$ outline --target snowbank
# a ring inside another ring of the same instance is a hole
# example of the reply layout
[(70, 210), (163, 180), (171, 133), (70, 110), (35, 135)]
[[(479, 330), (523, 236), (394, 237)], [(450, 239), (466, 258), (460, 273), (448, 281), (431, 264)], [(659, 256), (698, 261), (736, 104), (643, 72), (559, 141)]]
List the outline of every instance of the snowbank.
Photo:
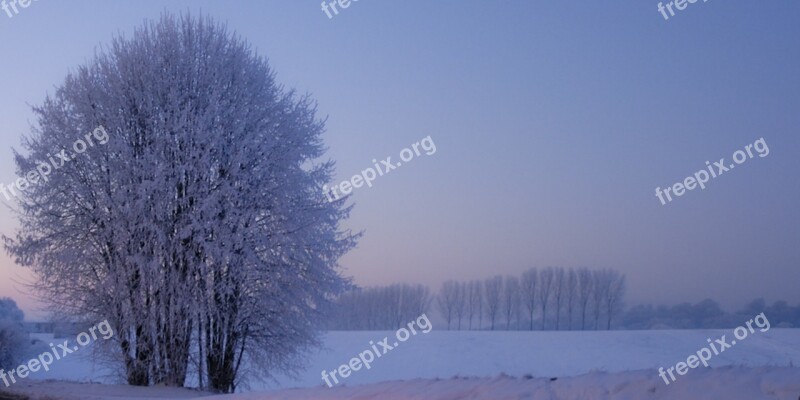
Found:
[(417, 379), (405, 381), (395, 381), (352, 387), (290, 389), (274, 392), (213, 396), (187, 390), (160, 388), (139, 388), (109, 385), (69, 383), (47, 381), (16, 387), (13, 391), (31, 396), (35, 400), (43, 395), (52, 400), (115, 400), (182, 399), (213, 400), (397, 400), (403, 399), (428, 400), (512, 400), (525, 399), (548, 400), (676, 400), (692, 399), (697, 400), (759, 400), (763, 399), (796, 400), (800, 397), (800, 369), (784, 367), (725, 367), (714, 369), (694, 370), (668, 386), (659, 378), (654, 370), (614, 373), (596, 372), (576, 377), (556, 379), (546, 378), (515, 378), (507, 376), (492, 378), (455, 378), (444, 380)]
[(522, 379), (503, 376), (492, 379), (469, 378), (465, 379), (396, 381), (357, 387), (301, 389), (283, 391), (275, 393), (257, 393), (209, 397), (204, 400), (374, 400), (401, 399), (449, 400), (512, 400), (525, 399), (548, 400), (647, 400), (651, 399), (678, 400), (757, 400), (764, 399), (797, 400), (800, 395), (800, 369), (790, 368), (763, 367), (754, 369), (741, 367), (726, 367), (719, 369), (708, 369), (701, 371), (694, 371), (668, 386), (652, 371), (625, 372), (612, 374), (597, 372), (577, 377), (552, 380), (548, 378)]

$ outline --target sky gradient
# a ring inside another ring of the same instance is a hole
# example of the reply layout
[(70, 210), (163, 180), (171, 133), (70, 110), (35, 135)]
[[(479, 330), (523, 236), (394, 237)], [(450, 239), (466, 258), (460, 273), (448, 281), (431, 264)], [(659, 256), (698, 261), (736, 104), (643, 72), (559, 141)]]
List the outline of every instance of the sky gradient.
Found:
[[(357, 204), (347, 227), (366, 232), (358, 247), (341, 260), (346, 272), (359, 284), (424, 283), (435, 289), (446, 279), (482, 279), (494, 274), (517, 274), (530, 267), (561, 266), (613, 267), (628, 275), (628, 303), (675, 303), (714, 298), (730, 309), (757, 297), (800, 303), (800, 221), (798, 180), (800, 145), (800, 2), (697, 2), (665, 22), (654, 1), (595, 2), (359, 1), (329, 20), (316, 1), (69, 1), (39, 0), (12, 18), (0, 12), (0, 142), (0, 185), (15, 180), (12, 152), (34, 119), (30, 110), (115, 34), (129, 34), (146, 19), (157, 19), (162, 12), (201, 12), (226, 22), (269, 60), (282, 84), (313, 95), (327, 124), (328, 156), (337, 162), (337, 183), (372, 165), (372, 159), (383, 159), (430, 135), (437, 147), (437, 154), (421, 157), (376, 180), (373, 187), (357, 189), (351, 199)], [(662, 207), (654, 188), (672, 185), (724, 156), (729, 164), (732, 153), (763, 137), (770, 149), (768, 157), (753, 159)], [(4, 253), (0, 257), (0, 295), (15, 298), (30, 316), (38, 314), (20, 282), (30, 277)], [(12, 236), (17, 222), (5, 206), (0, 211), (0, 232)]]

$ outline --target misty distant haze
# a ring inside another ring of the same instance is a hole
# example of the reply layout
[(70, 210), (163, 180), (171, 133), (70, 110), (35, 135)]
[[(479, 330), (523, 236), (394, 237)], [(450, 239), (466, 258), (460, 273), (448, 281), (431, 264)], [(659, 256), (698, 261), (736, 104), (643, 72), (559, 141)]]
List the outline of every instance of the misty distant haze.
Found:
[[(365, 0), (328, 22), (316, 2), (252, 2), (245, 13), (235, 5), (216, 1), (132, 2), (37, 2), (11, 20), (0, 14), (0, 89), (0, 140), (6, 146), (0, 161), (0, 183), (7, 186), (16, 179), (11, 146), (20, 150), (20, 139), (34, 119), (29, 104), (40, 104), (53, 87), (117, 32), (129, 33), (146, 18), (156, 18), (163, 9), (201, 11), (226, 22), (269, 58), (280, 82), (313, 95), (320, 115), (328, 117), (324, 138), (340, 182), (381, 160), (430, 135), (437, 153), (419, 157), (353, 193), (354, 210), (345, 227), (365, 233), (358, 246), (343, 258), (344, 273), (362, 287), (405, 282), (429, 285), (435, 292), (446, 279), (483, 279), (496, 274), (518, 274), (533, 266), (613, 268), (627, 275), (626, 304), (674, 304), (712, 298), (731, 310), (758, 298), (800, 303), (800, 224), (798, 172), (800, 168), (800, 86), (799, 5), (793, 2), (763, 2), (753, 5), (714, 2), (689, 10), (704, 22), (688, 24), (690, 16), (679, 15), (664, 25), (652, 4), (592, 2), (509, 2), (501, 7), (481, 2), (482, 11), (443, 2), (378, 2)], [(761, 138), (769, 145), (769, 156), (755, 158), (662, 206), (654, 191), (672, 185)], [(0, 258), (0, 297), (14, 297), (31, 320), (43, 316), (20, 282), (30, 278), (5, 252)], [(11, 236), (18, 223), (6, 206), (0, 210), (0, 230)]]

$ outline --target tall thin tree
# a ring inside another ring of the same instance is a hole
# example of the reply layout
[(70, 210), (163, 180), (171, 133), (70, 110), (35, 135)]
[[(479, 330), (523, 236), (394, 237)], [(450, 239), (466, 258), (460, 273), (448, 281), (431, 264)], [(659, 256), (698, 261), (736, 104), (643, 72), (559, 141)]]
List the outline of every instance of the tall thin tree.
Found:
[(541, 329), (544, 330), (546, 326), (547, 316), (547, 307), (550, 301), (552, 292), (555, 275), (554, 269), (551, 267), (547, 267), (540, 272), (539, 281), (539, 296), (542, 312), (542, 320)]
[(536, 302), (538, 294), (537, 292), (538, 274), (538, 269), (532, 268), (525, 271), (522, 276), (521, 284), (522, 296), (529, 318), (529, 329), (532, 331), (534, 327), (534, 315), (536, 308)]
[(490, 320), (490, 329), (494, 330), (497, 316), (501, 306), (501, 298), (503, 287), (503, 279), (500, 275), (487, 279), (484, 284), (485, 289), (484, 291), (486, 302), (487, 315)]

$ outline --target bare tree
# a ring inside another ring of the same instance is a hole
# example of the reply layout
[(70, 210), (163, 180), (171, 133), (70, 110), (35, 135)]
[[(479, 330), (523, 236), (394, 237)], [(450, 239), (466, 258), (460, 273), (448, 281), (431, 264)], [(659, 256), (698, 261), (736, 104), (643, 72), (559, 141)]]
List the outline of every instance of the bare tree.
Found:
[(573, 313), (578, 287), (578, 280), (577, 275), (574, 269), (570, 267), (568, 274), (566, 282), (565, 293), (567, 304), (568, 329), (572, 331)]
[(542, 312), (542, 330), (544, 330), (546, 326), (546, 316), (547, 306), (550, 300), (555, 273), (553, 267), (547, 267), (540, 272), (539, 296)]
[(595, 270), (592, 274), (593, 285), (592, 300), (594, 323), (594, 328), (595, 330), (599, 329), (599, 324), (600, 318), (603, 308), (603, 300), (605, 299), (606, 293), (605, 293), (608, 288), (605, 282), (605, 277), (606, 273), (605, 270)]
[(451, 323), (454, 316), (458, 300), (458, 294), (459, 286), (458, 282), (450, 280), (443, 283), (437, 300), (440, 312), (447, 322), (447, 329), (450, 330)]
[(466, 302), (467, 306), (468, 328), (470, 331), (472, 327), (473, 318), (480, 308), (481, 296), (481, 286), (480, 282), (470, 281), (465, 283), (466, 289), (465, 287), (467, 298)]
[(430, 289), (425, 285), (394, 284), (386, 287), (356, 288), (343, 294), (337, 298), (331, 317), (328, 322), (327, 328), (331, 330), (384, 330), (397, 329), (406, 323), (429, 311), (432, 300)]
[(485, 291), (487, 315), (491, 322), (491, 330), (494, 330), (497, 315), (500, 309), (501, 296), (503, 285), (503, 277), (498, 275), (485, 281)]
[(562, 299), (564, 294), (565, 284), (565, 271), (563, 267), (556, 267), (555, 270), (555, 274), (553, 286), (553, 296), (555, 311), (555, 330), (559, 330), (560, 326), (560, 317), (562, 306)]
[(585, 330), (586, 316), (588, 311), (589, 303), (592, 297), (593, 287), (593, 277), (591, 272), (588, 268), (584, 267), (578, 270), (578, 305), (581, 311), (581, 330)]
[(515, 276), (507, 276), (505, 280), (504, 289), (503, 303), (506, 320), (506, 330), (510, 329), (513, 322), (518, 319), (521, 307), (520, 286), (519, 278)]
[(400, 321), (394, 329), (396, 329), (408, 322), (428, 312), (432, 299), (430, 290), (427, 286), (416, 284), (418, 285), (403, 284), (400, 288)]
[(626, 287), (626, 277), (615, 270), (609, 270), (605, 278), (607, 288), (605, 291), (605, 300), (607, 316), (607, 330), (611, 330), (612, 319), (619, 310), (618, 308), (621, 308), (622, 302)]
[(417, 295), (415, 296), (410, 309), (408, 310), (414, 310), (411, 315), (416, 316), (420, 316), (429, 312), (433, 299), (431, 292), (428, 286), (422, 285), (418, 285), (416, 288)]
[(456, 282), (456, 292), (455, 301), (454, 312), (457, 318), (457, 330), (461, 330), (461, 326), (462, 320), (465, 315), (467, 307), (467, 287), (465, 283)]
[(476, 297), (477, 310), (478, 322), (478, 329), (480, 330), (483, 328), (482, 321), (484, 305), (484, 288), (482, 282), (476, 279), (473, 283), (475, 291)]
[(538, 275), (538, 269), (532, 268), (524, 272), (522, 276), (521, 291), (522, 299), (528, 312), (528, 316), (530, 320), (530, 330), (533, 331), (534, 319), (534, 315), (536, 306)]
[(379, 289), (379, 298), (376, 303), (381, 311), (378, 315), (382, 320), (382, 325), (386, 326), (390, 329), (398, 329), (403, 323), (402, 294), (403, 286), (398, 284), (393, 284)]

